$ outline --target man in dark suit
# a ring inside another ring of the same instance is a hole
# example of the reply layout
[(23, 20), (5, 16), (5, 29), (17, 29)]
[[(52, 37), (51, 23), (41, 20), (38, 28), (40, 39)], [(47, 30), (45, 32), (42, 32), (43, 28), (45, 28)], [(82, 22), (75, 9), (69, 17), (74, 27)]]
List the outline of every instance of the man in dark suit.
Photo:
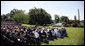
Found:
[(68, 38), (67, 33), (65, 28), (62, 28), (63, 32), (63, 34), (66, 38), (67, 36)]

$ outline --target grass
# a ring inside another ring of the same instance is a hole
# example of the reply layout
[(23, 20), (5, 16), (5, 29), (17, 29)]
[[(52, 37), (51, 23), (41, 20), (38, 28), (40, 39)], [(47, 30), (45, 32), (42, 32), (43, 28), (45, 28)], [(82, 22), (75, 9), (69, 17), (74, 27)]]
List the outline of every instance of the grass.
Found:
[(34, 25), (26, 24), (22, 24), (22, 26), (36, 26)]
[(70, 27), (66, 28), (66, 29), (69, 37), (64, 37), (64, 39), (58, 38), (56, 41), (56, 39), (53, 41), (49, 41), (49, 44), (42, 43), (41, 45), (84, 45), (84, 28), (75, 28)]
[[(64, 39), (58, 38), (59, 39), (54, 39), (54, 41), (49, 41), (49, 44), (43, 43), (40, 44), (43, 45), (84, 45), (84, 28), (79, 28), (75, 27), (77, 28), (73, 27), (65, 27), (67, 31), (67, 33), (69, 37), (64, 37)], [(32, 25), (28, 25), (28, 26), (30, 26)], [(51, 26), (50, 26), (48, 27), (53, 27)], [(27, 25), (23, 25), (26, 26), (27, 26)], [(33, 24), (32, 27), (33, 26), (34, 26)], [(59, 26), (58, 28), (60, 28)]]

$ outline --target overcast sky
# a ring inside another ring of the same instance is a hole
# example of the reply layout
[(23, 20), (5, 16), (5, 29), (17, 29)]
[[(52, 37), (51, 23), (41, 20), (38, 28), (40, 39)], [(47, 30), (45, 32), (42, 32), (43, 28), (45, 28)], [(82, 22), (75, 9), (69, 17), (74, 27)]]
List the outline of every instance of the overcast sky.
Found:
[(19, 9), (25, 10), (25, 13), (28, 13), (30, 11), (28, 10), (35, 7), (38, 8), (42, 8), (46, 10), (46, 12), (47, 12), (51, 15), (53, 20), (54, 20), (54, 15), (56, 14), (60, 16), (58, 17), (64, 16), (68, 16), (69, 19), (74, 19), (74, 15), (76, 15), (77, 16), (77, 20), (78, 18), (78, 8), (80, 12), (80, 20), (84, 20), (84, 1), (1, 1), (1, 15), (4, 14), (11, 13), (9, 12), (13, 9), (17, 9), (21, 10)]

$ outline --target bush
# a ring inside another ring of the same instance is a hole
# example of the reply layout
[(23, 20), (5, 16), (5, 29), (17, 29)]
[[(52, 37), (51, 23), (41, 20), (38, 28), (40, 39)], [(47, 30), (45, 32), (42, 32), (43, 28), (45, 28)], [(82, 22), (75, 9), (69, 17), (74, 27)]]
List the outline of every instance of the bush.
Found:
[(70, 27), (72, 25), (68, 24), (63, 24), (64, 27)]
[(69, 27), (72, 25), (68, 24), (65, 26)]
[(47, 24), (47, 26), (52, 26), (54, 24)]
[(78, 24), (74, 23), (73, 22), (72, 27), (78, 27)]
[(84, 25), (78, 24), (78, 27), (84, 27)]

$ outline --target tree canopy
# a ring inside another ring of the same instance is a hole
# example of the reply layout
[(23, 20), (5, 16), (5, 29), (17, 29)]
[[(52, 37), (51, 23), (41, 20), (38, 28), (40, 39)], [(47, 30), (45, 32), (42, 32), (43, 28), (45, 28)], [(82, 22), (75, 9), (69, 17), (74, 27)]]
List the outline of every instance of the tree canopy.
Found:
[(60, 21), (59, 16), (55, 14), (54, 17), (55, 15), (55, 23), (58, 23)]
[(69, 22), (69, 20), (67, 16), (61, 16), (60, 18), (62, 22), (67, 23)]
[(51, 18), (50, 14), (45, 11), (44, 9), (40, 8), (33, 8), (35, 9), (30, 9), (28, 15), (29, 13), (29, 23), (32, 24), (36, 24), (41, 25), (51, 23)]
[[(11, 11), (12, 15), (11, 15), (13, 20), (19, 23), (28, 23), (29, 20), (28, 19), (29, 17), (23, 13), (25, 12), (21, 10), (16, 10), (15, 8), (15, 12), (12, 13)], [(13, 9), (13, 11), (14, 11), (14, 10)]]

